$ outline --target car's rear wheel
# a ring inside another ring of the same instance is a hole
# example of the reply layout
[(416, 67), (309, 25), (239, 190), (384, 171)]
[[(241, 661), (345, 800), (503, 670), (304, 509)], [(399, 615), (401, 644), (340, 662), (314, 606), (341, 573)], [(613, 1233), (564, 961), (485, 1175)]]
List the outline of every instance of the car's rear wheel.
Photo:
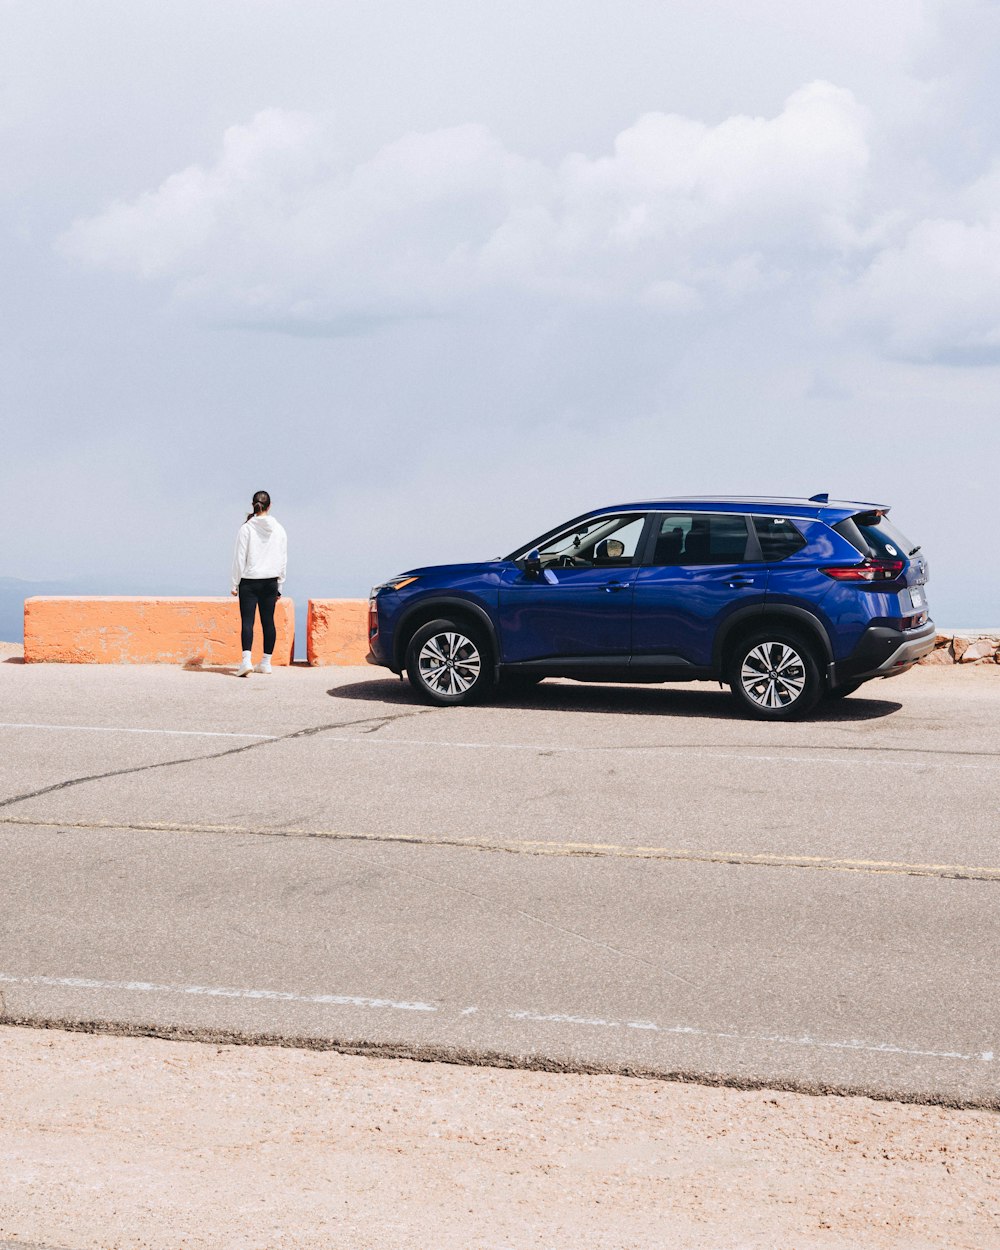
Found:
[(494, 687), (494, 668), (489, 646), (478, 631), (464, 624), (442, 618), (427, 623), (416, 630), (407, 647), (406, 656), (407, 675), (413, 689), (423, 701), (443, 706), (470, 704), (484, 698)]
[(730, 663), (729, 684), (738, 703), (755, 718), (767, 720), (788, 720), (805, 715), (814, 707), (822, 693), (822, 680), (818, 664), (809, 646), (793, 633), (778, 629), (760, 631), (748, 637), (733, 651)]

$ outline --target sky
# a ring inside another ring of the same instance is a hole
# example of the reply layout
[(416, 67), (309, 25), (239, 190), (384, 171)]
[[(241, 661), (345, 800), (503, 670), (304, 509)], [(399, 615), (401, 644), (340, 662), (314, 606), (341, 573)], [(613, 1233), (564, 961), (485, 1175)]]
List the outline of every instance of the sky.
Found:
[(931, 558), (931, 613), (945, 627), (1000, 626), (1000, 579), (990, 571), (1000, 439), (1000, 10), (997, 0), (503, 0), (170, 0), (0, 0), (0, 429), (0, 492), (14, 528), (0, 559), (0, 578), (224, 595), (234, 538), (255, 489), (268, 489), (291, 543), (287, 590), (294, 598), (352, 596), (413, 565), (498, 556), (582, 511), (625, 501), (695, 494), (815, 494), (892, 504), (894, 520)]

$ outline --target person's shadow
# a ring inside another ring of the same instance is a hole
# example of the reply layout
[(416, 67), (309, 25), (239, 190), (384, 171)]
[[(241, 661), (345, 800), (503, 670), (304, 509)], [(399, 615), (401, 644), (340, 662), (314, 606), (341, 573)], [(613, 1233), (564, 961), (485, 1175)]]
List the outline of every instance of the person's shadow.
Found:
[(234, 677), (238, 670), (238, 665), (229, 665), (223, 666), (207, 665), (200, 659), (191, 659), (181, 665), (182, 671), (189, 673), (209, 674), (227, 677)]

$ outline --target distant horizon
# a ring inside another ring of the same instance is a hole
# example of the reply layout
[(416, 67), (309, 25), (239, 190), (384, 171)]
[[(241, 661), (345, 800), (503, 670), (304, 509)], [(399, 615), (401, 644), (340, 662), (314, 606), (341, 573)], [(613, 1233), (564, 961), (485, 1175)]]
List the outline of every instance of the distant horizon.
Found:
[[(0, 576), (0, 642), (23, 644), (23, 599), (35, 594), (72, 595), (99, 597), (121, 595), (127, 597), (175, 596), (179, 597), (228, 596), (228, 589), (215, 590), (186, 588), (176, 583), (164, 590), (132, 583), (132, 589), (111, 589), (109, 584), (85, 578), (72, 582), (46, 581), (33, 582)], [(307, 602), (309, 598), (338, 598), (363, 600), (367, 598), (368, 586), (361, 593), (334, 589), (297, 595), (291, 588), (287, 593), (295, 604), (296, 634), (296, 658), (304, 658)], [(979, 632), (991, 636), (1000, 636), (1000, 611), (994, 620), (956, 622), (941, 619), (935, 610), (932, 591), (930, 598), (931, 615), (940, 631), (946, 633)], [(32, 587), (44, 587), (49, 589), (32, 591)]]

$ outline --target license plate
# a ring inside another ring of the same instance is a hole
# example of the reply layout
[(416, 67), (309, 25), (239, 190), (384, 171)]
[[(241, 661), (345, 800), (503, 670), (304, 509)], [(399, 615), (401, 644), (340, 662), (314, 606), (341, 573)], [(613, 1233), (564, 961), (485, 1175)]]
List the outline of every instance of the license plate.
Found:
[(909, 587), (909, 593), (911, 601), (911, 605), (914, 609), (923, 608), (927, 604), (921, 588), (917, 587)]

